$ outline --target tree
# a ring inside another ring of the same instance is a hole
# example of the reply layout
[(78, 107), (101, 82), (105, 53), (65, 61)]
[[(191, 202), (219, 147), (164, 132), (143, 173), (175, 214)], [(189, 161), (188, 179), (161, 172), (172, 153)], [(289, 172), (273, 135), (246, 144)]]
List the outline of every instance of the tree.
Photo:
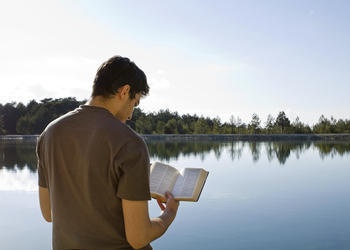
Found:
[(14, 102), (10, 103), (8, 103), (4, 105), (2, 109), (3, 125), (3, 129), (6, 134), (17, 134), (16, 127), (17, 122), (22, 115), (23, 115), (24, 109), (23, 110), (24, 105), (20, 103), (21, 104), (17, 104)]
[(230, 119), (231, 129), (232, 130), (234, 129), (235, 131), (234, 132), (238, 133), (242, 133), (245, 126), (245, 125), (246, 124), (242, 123), (242, 119), (239, 116), (235, 117), (232, 115)]
[(235, 129), (235, 123), (236, 121), (234, 116), (232, 114), (230, 117), (230, 122), (231, 134), (233, 134)]
[(24, 109), (23, 113), (14, 126), (18, 133), (23, 134), (40, 134), (48, 124), (53, 120), (69, 111), (74, 109), (86, 101), (79, 102), (74, 98), (69, 97), (69, 98), (52, 99), (50, 98), (43, 99), (40, 103), (36, 103), (35, 101), (31, 101)]
[(196, 121), (200, 118), (196, 115), (192, 115), (186, 114), (187, 115), (182, 115), (180, 121), (181, 119), (182, 133), (190, 134), (194, 133), (195, 127), (195, 125)]
[(220, 118), (218, 117), (217, 117), (213, 119), (213, 126), (212, 133), (215, 134), (220, 134), (222, 131)]
[(272, 133), (274, 126), (274, 124), (275, 122), (273, 117), (270, 113), (267, 117), (267, 122), (266, 120), (265, 126), (267, 133)]
[(178, 134), (177, 122), (175, 118), (171, 118), (173, 119), (167, 120), (169, 121), (165, 124), (164, 131), (165, 134)]
[(300, 121), (299, 117), (297, 116), (295, 120), (295, 122), (294, 120), (291, 126), (293, 131), (293, 133), (309, 133), (311, 132), (311, 128), (307, 125), (306, 125)]
[(4, 134), (5, 133), (3, 120), (3, 116), (0, 112), (0, 135)]
[(205, 119), (205, 118), (202, 117), (200, 118), (195, 122), (194, 133), (197, 134), (205, 134), (211, 129), (208, 126), (208, 124)]
[(321, 115), (317, 124), (314, 125), (313, 129), (315, 133), (330, 133), (331, 129), (331, 121), (328, 119), (323, 115)]
[(339, 119), (336, 124), (335, 127), (335, 133), (350, 133), (350, 120), (347, 120)]
[(260, 122), (261, 122), (259, 117), (258, 115), (254, 113), (252, 116), (252, 119), (249, 125), (248, 124), (248, 128), (250, 132), (255, 134), (256, 133), (260, 130)]
[(280, 111), (276, 119), (275, 124), (277, 126), (281, 129), (281, 133), (285, 133), (286, 132), (286, 128), (289, 128), (290, 126), (290, 120), (289, 120), (284, 112), (285, 111)]
[(151, 122), (144, 114), (137, 119), (135, 124), (136, 128), (136, 132), (137, 131), (142, 134), (152, 134), (153, 130), (153, 127)]
[(166, 123), (167, 122), (171, 119), (174, 118), (179, 118), (178, 114), (177, 112), (173, 113), (168, 110), (170, 109), (165, 109), (167, 110), (160, 110), (157, 114), (156, 112), (157, 119)]
[(154, 131), (158, 134), (162, 134), (166, 133), (164, 132), (165, 124), (167, 124), (163, 121), (157, 121), (156, 126), (156, 130)]

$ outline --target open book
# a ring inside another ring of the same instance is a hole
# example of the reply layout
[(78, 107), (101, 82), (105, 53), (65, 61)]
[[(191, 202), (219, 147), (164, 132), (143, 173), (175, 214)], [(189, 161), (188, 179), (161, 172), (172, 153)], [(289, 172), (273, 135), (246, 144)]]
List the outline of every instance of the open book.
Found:
[(185, 168), (180, 171), (173, 167), (159, 162), (156, 162), (151, 165), (150, 174), (150, 186), (151, 196), (154, 198), (160, 198), (164, 202), (166, 202), (165, 193), (166, 191), (170, 191), (174, 196), (175, 199), (181, 201), (198, 201), (206, 180), (209, 172), (201, 168)]

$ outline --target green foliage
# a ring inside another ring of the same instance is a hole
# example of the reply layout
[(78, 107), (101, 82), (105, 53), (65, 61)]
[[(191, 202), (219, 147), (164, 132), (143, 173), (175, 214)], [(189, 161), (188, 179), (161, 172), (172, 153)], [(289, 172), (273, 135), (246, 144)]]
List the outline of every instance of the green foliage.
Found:
[(311, 128), (307, 125), (301, 122), (298, 116), (293, 123), (292, 122), (291, 126), (293, 133), (301, 134), (310, 133), (312, 132)]
[(18, 104), (14, 103), (9, 103), (4, 105), (0, 110), (0, 117), (2, 117), (2, 122), (0, 122), (0, 132), (3, 131), (3, 134), (40, 134), (48, 124), (48, 123), (69, 111), (77, 107), (84, 102), (78, 102), (75, 98), (67, 98), (53, 99), (49, 98), (41, 100), (38, 104), (35, 100), (30, 101), (27, 106), (26, 106), (21, 103)]
[(288, 129), (289, 128), (291, 124), (290, 125), (290, 121), (287, 117), (284, 111), (280, 111), (278, 115), (275, 122), (275, 126), (280, 128), (281, 129), (281, 133), (284, 133), (289, 132)]
[(252, 116), (252, 119), (249, 125), (248, 124), (248, 128), (249, 132), (255, 134), (260, 132), (260, 123), (261, 123), (260, 119), (258, 115), (254, 113)]
[[(329, 119), (322, 115), (317, 123), (312, 128), (308, 125), (300, 121), (298, 116), (292, 123), (282, 110), (277, 115), (276, 120), (270, 113), (263, 127), (259, 115), (254, 113), (250, 122), (246, 125), (239, 116), (231, 115), (229, 122), (222, 123), (219, 117), (211, 118), (202, 116), (186, 114), (180, 116), (177, 112), (172, 112), (167, 109), (151, 113), (145, 113), (139, 108), (135, 108), (132, 119), (126, 123), (138, 133), (143, 134), (279, 134), (292, 133), (296, 134), (315, 133), (350, 133), (350, 120), (337, 120), (332, 117)], [(48, 123), (69, 111), (74, 109), (86, 101), (77, 101), (74, 97), (57, 99), (47, 98), (37, 102), (34, 100), (30, 101), (26, 106), (21, 103), (8, 103), (4, 105), (0, 104), (0, 134), (40, 134), (48, 124)]]
[(8, 103), (4, 105), (1, 109), (1, 111), (0, 115), (2, 118), (2, 127), (1, 129), (3, 130), (4, 134), (16, 134), (16, 125), (19, 118), (23, 115), (24, 109), (24, 105), (20, 103), (18, 105), (14, 102), (10, 103)]
[(274, 131), (274, 119), (272, 115), (270, 113), (267, 118), (265, 129), (265, 132), (268, 134), (272, 134)]
[(322, 115), (319, 120), (319, 121), (313, 128), (313, 129), (315, 132), (316, 133), (350, 133), (350, 120), (343, 120), (341, 119), (337, 121), (337, 120), (332, 117), (329, 119), (326, 118)]
[(0, 115), (0, 135), (6, 134), (5, 133), (4, 125), (3, 120), (3, 115)]
[(0, 104), (0, 135), (6, 134), (5, 133), (4, 125), (3, 112), (3, 106), (4, 105)]

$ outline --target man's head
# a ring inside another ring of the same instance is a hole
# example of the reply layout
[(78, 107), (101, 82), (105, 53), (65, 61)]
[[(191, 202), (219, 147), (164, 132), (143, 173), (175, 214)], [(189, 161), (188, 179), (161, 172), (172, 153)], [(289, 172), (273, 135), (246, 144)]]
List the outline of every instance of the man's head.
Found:
[(146, 75), (144, 73), (135, 63), (131, 61), (127, 58), (119, 56), (114, 56), (102, 64), (99, 68), (97, 72), (95, 77), (93, 86), (92, 97), (101, 96), (105, 98), (108, 98), (116, 94), (121, 87), (127, 84), (131, 87), (129, 93), (131, 99), (135, 98), (135, 94), (141, 94), (141, 96), (147, 95), (149, 91), (149, 87), (147, 83)]

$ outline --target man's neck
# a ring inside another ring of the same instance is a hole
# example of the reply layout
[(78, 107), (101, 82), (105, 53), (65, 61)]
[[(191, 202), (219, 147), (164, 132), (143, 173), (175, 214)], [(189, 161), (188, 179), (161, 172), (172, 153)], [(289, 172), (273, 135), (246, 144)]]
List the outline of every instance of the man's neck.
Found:
[(97, 96), (95, 97), (91, 97), (86, 103), (86, 105), (94, 106), (104, 108), (108, 110), (108, 111), (114, 115), (115, 115), (116, 112), (114, 103), (113, 98), (105, 98), (101, 96)]

